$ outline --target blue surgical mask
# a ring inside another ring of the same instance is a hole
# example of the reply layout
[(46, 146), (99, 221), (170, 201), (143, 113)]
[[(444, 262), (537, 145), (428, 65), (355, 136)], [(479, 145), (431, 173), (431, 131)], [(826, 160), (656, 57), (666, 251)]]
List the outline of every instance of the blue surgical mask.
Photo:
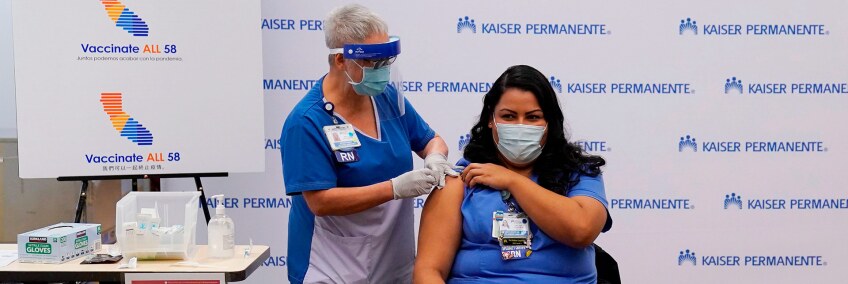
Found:
[(522, 165), (532, 162), (540, 156), (543, 148), (540, 143), (547, 126), (536, 126), (520, 124), (506, 124), (496, 123), (496, 128), (498, 136), (497, 148), (502, 155), (508, 160), (514, 164)]
[(355, 92), (360, 95), (367, 96), (375, 96), (379, 95), (384, 91), (390, 80), (390, 71), (389, 66), (384, 66), (379, 68), (367, 67), (360, 67), (362, 68), (363, 76), (362, 80), (358, 83), (354, 82), (347, 72), (344, 73), (349, 77), (349, 82), (353, 87)]

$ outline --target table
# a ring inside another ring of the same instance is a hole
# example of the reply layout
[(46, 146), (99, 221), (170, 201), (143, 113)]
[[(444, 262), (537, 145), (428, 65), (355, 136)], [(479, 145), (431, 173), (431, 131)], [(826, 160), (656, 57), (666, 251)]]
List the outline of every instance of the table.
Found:
[[(82, 257), (60, 264), (39, 264), (14, 262), (8, 266), (0, 267), (0, 282), (24, 282), (37, 281), (41, 282), (76, 281), (99, 281), (122, 282), (126, 273), (224, 273), (227, 282), (235, 282), (244, 280), (260, 266), (264, 261), (270, 257), (270, 250), (268, 246), (253, 245), (251, 255), (245, 258), (241, 254), (247, 246), (235, 246), (236, 255), (229, 259), (215, 259), (207, 258), (206, 245), (198, 245), (197, 257), (192, 260), (204, 265), (216, 266), (214, 268), (176, 266), (172, 265), (183, 260), (165, 260), (139, 261), (136, 269), (118, 269), (118, 264), (80, 264), (86, 257)], [(17, 244), (0, 244), (0, 250), (17, 250)], [(109, 245), (104, 245), (99, 254), (108, 252)]]

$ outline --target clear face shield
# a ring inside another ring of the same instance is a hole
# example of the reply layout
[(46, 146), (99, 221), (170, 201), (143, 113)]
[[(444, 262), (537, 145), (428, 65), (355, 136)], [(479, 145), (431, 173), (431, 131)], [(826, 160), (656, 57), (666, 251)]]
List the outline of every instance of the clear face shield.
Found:
[(358, 95), (373, 97), (375, 101), (380, 100), (387, 100), (388, 105), (393, 106), (390, 113), (380, 113), (380, 119), (393, 119), (405, 114), (405, 103), (403, 93), (401, 72), (398, 67), (397, 57), (400, 53), (400, 44), (399, 37), (391, 36), (388, 42), (373, 44), (345, 44), (343, 48), (330, 49), (330, 54), (340, 54), (353, 66), (358, 67), (361, 71), (361, 76), (356, 76), (345, 70), (348, 81)]

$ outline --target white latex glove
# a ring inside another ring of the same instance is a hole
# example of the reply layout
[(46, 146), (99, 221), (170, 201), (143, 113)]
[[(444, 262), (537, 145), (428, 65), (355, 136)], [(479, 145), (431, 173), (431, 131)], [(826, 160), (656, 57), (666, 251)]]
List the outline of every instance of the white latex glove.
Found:
[(394, 199), (398, 199), (414, 197), (430, 193), (439, 181), (435, 171), (427, 168), (421, 169), (410, 171), (392, 179), (391, 180), (392, 188), (394, 195)]
[(453, 169), (453, 165), (449, 163), (444, 155), (440, 153), (431, 153), (425, 157), (425, 167), (434, 171), (435, 171), (438, 178), (438, 182), (437, 187), (440, 189), (444, 187), (445, 183), (445, 179), (446, 175), (451, 175), (449, 176), (456, 177), (460, 174)]

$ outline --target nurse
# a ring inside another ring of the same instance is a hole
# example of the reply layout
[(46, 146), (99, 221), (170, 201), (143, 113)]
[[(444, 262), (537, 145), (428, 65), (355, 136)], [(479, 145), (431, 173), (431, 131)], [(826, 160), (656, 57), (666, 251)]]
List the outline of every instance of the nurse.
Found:
[(445, 187), (430, 194), (422, 212), (415, 276), (415, 283), (597, 283), (597, 273), (593, 243), (600, 233), (609, 229), (612, 223), (608, 214), (601, 168), (606, 163), (603, 158), (587, 154), (565, 138), (564, 117), (555, 93), (546, 76), (530, 66), (519, 65), (508, 68), (495, 82), (485, 97), (479, 121), (471, 130), (471, 139), (464, 152), (462, 179), (449, 178)]
[[(288, 242), (288, 279), (292, 283), (411, 283), (414, 258), (413, 197), (429, 193), (434, 187), (443, 185), (446, 175), (458, 176), (446, 159), (448, 149), (443, 139), (434, 132), (391, 82), (400, 52), (400, 38), (388, 36), (386, 23), (366, 8), (358, 5), (348, 5), (333, 10), (324, 22), (325, 39), (329, 52), (329, 72), (321, 78), (294, 108), (286, 119), (280, 139), (284, 181), (287, 194), (292, 196)], [(411, 151), (425, 159), (425, 168), (413, 169)]]

